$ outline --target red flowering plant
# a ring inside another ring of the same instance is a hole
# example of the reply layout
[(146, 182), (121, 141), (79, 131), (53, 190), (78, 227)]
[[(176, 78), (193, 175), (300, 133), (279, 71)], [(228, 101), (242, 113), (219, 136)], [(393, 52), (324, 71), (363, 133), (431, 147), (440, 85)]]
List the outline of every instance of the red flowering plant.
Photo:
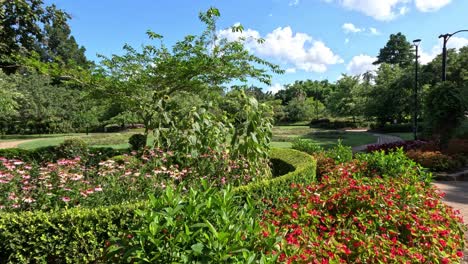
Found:
[(458, 212), (443, 204), (440, 199), (444, 195), (425, 183), (416, 183), (405, 177), (382, 178), (378, 176), (372, 177), (363, 177), (361, 169), (354, 161), (350, 163), (339, 165), (322, 178), (322, 183), (305, 186), (292, 185), (290, 196), (276, 204), (275, 208), (265, 211), (261, 224), (263, 230), (260, 235), (264, 242), (263, 252), (276, 256), (281, 263), (455, 263), (460, 260), (464, 246), (463, 233), (466, 228), (463, 224)]

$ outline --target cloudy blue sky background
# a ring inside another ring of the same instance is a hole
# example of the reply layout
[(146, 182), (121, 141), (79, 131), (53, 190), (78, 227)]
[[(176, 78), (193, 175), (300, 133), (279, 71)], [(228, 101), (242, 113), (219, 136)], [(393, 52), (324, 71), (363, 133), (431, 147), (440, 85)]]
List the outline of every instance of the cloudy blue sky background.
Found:
[[(261, 45), (253, 41), (246, 41), (247, 47), (255, 54), (278, 64), (287, 72), (282, 75), (274, 75), (272, 87), (262, 86), (266, 90), (276, 91), (286, 84), (299, 80), (310, 79), (316, 80), (327, 79), (335, 82), (342, 73), (359, 74), (376, 68), (372, 64), (380, 48), (384, 46), (390, 34), (400, 32), (404, 33), (410, 41), (417, 38), (421, 39), (421, 63), (426, 63), (441, 52), (440, 34), (453, 32), (462, 29), (468, 29), (468, 0), (236, 0), (163, 0), (45, 0), (46, 4), (54, 4), (70, 13), (74, 17), (71, 21), (72, 33), (80, 44), (87, 48), (86, 56), (93, 60), (97, 60), (96, 54), (122, 54), (122, 46), (127, 43), (135, 47), (149, 43), (145, 33), (149, 29), (164, 36), (164, 43), (169, 45), (189, 34), (199, 34), (203, 28), (203, 24), (198, 21), (198, 13), (207, 9), (211, 6), (217, 7), (221, 12), (219, 23), (219, 34), (231, 39), (239, 38), (239, 34), (226, 29), (237, 23), (241, 23), (245, 29), (243, 37), (260, 37), (266, 41)], [(468, 44), (468, 33), (460, 33), (450, 39), (448, 47), (458, 48)]]

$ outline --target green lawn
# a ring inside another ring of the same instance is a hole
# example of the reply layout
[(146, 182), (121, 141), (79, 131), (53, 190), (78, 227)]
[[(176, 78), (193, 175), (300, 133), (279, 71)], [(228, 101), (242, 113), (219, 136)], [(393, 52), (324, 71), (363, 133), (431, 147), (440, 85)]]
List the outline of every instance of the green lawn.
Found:
[(371, 134), (366, 132), (349, 132), (338, 130), (326, 130), (311, 128), (304, 126), (275, 126), (273, 129), (272, 147), (281, 147), (286, 148), (291, 146), (291, 142), (298, 138), (308, 139), (325, 148), (331, 147), (337, 144), (338, 140), (341, 139), (343, 145), (352, 146), (357, 146), (367, 144), (375, 143), (378, 139)]
[(399, 132), (397, 133), (387, 133), (390, 135), (399, 137), (404, 140), (413, 140), (414, 138), (414, 134), (411, 132)]
[(88, 135), (84, 134), (56, 135), (56, 137), (41, 138), (20, 144), (18, 148), (27, 149), (32, 149), (40, 147), (49, 146), (55, 146), (61, 144), (65, 139), (74, 138), (79, 138), (84, 140), (89, 146), (98, 147), (106, 147), (119, 148), (119, 149), (128, 147), (128, 140), (130, 136), (141, 131), (139, 130), (131, 130), (131, 131), (119, 133), (92, 133)]
[[(336, 145), (340, 138), (344, 145), (353, 146), (375, 143), (377, 139), (369, 133), (365, 132), (348, 132), (337, 130), (325, 130), (295, 125), (290, 125), (286, 126), (274, 126), (271, 147), (290, 148), (294, 139), (299, 138), (308, 139), (326, 148)], [(131, 135), (142, 132), (141, 128), (140, 130), (131, 130), (127, 132), (113, 133), (92, 133), (88, 135), (84, 134), (67, 134), (45, 135), (8, 135), (5, 139), (0, 141), (5, 141), (31, 139), (36, 139), (31, 141), (20, 144), (18, 148), (28, 149), (32, 149), (40, 147), (58, 145), (68, 138), (81, 138), (91, 146), (96, 147), (110, 147), (122, 149), (128, 147), (128, 140)], [(153, 140), (151, 133), (147, 144), (151, 144)]]

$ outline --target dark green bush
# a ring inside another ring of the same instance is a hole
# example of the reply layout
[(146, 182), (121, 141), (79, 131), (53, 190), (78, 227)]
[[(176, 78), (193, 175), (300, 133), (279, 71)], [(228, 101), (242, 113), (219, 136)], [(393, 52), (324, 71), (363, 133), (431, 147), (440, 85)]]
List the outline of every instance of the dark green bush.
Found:
[(129, 143), (131, 147), (132, 150), (139, 150), (143, 149), (146, 145), (147, 139), (146, 135), (140, 134), (133, 134), (129, 139)]
[(72, 139), (67, 139), (56, 148), (58, 157), (69, 158), (82, 157), (87, 155), (87, 152), (88, 148), (86, 143), (84, 140), (77, 138), (70, 138)]
[(135, 214), (135, 210), (145, 207), (145, 203), (125, 204), (91, 209), (79, 208), (68, 209), (55, 212), (43, 212), (39, 211), (16, 213), (0, 213), (0, 263), (83, 263), (98, 262), (105, 253), (106, 244), (110, 241), (111, 237), (122, 237), (129, 234), (129, 230), (139, 224), (140, 218)]
[[(16, 148), (0, 149), (0, 156), (9, 159), (18, 159), (30, 163), (39, 163), (54, 162), (58, 160), (58, 159), (67, 158), (64, 153), (55, 146), (48, 146), (39, 148), (28, 150)], [(123, 150), (115, 149), (107, 147), (103, 147), (95, 148), (92, 147), (87, 150), (86, 154), (82, 158), (86, 159), (86, 164), (89, 166), (95, 166), (101, 161), (128, 152), (128, 150)]]

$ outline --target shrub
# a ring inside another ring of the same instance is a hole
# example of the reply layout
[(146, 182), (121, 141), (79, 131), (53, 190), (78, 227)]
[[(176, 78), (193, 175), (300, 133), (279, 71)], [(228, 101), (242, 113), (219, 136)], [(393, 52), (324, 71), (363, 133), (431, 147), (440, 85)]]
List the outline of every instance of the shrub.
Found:
[(173, 189), (168, 187), (164, 194), (157, 198), (150, 196), (149, 206), (144, 210), (137, 212), (142, 219), (142, 226), (132, 231), (133, 238), (120, 240), (110, 248), (109, 258), (113, 263), (125, 261), (133, 263), (147, 262), (154, 263), (247, 263), (263, 257), (254, 249), (259, 238), (255, 235), (261, 232), (254, 206), (247, 204), (239, 206), (232, 190), (228, 188), (220, 191), (214, 188), (210, 188), (206, 181), (201, 181), (202, 188), (191, 189), (185, 194), (182, 188)]
[(413, 149), (431, 149), (435, 148), (434, 143), (430, 142), (423, 141), (417, 140), (411, 140), (409, 141), (402, 141), (389, 143), (368, 145), (367, 148), (367, 152), (380, 151), (390, 152), (393, 151), (398, 150), (396, 149), (401, 148), (405, 151), (407, 151)]
[(447, 150), (446, 150), (448, 154), (460, 154), (467, 155), (468, 157), (468, 139), (453, 139), (449, 141), (449, 142)]
[(377, 151), (366, 154), (359, 154), (356, 156), (357, 160), (366, 163), (367, 167), (366, 176), (378, 176), (386, 178), (392, 178), (405, 177), (414, 182), (418, 182), (422, 181), (426, 182), (430, 182), (432, 178), (432, 175), (419, 165), (407, 157), (401, 148), (396, 151), (387, 153), (387, 154), (383, 151)]
[(347, 121), (341, 121), (339, 120), (331, 121), (328, 119), (314, 119), (309, 123), (309, 127), (327, 129), (333, 129), (352, 128), (356, 128), (357, 124), (355, 122)]
[(351, 147), (342, 145), (341, 140), (338, 140), (338, 144), (329, 150), (327, 150), (326, 155), (331, 158), (335, 160), (338, 163), (343, 163), (352, 160), (353, 156), (352, 148)]
[(431, 151), (409, 150), (406, 154), (410, 159), (420, 164), (424, 167), (436, 172), (441, 171), (450, 171), (454, 170), (465, 165), (458, 160), (453, 158), (438, 151)]
[(428, 132), (432, 135), (437, 136), (440, 140), (440, 144), (443, 149), (446, 148), (449, 140), (465, 118), (465, 112), (467, 109), (466, 102), (464, 102), (462, 95), (462, 90), (463, 88), (452, 82), (441, 82), (430, 89), (426, 97), (424, 106), (426, 115), (424, 119), (426, 122)]
[(416, 183), (411, 182), (404, 176), (398, 178), (356, 177), (355, 164), (344, 164), (337, 167), (329, 177), (324, 177), (321, 184), (301, 185), (297, 184), (291, 185), (290, 195), (278, 200), (274, 208), (265, 211), (262, 223), (263, 230), (261, 234), (264, 252), (269, 255), (278, 257), (279, 263), (458, 263), (463, 255), (465, 227), (460, 216), (441, 201), (442, 195), (438, 194), (435, 188), (420, 182)]
[(15, 213), (0, 213), (0, 263), (88, 263), (99, 262), (104, 254), (106, 244), (110, 241), (111, 237), (122, 237), (128, 235), (130, 230), (139, 224), (140, 219), (135, 213), (135, 209), (141, 209), (145, 206), (145, 203), (124, 204), (106, 207), (99, 207), (91, 209), (83, 208), (66, 209), (55, 212), (45, 212), (39, 211)]
[[(61, 151), (58, 151), (58, 146), (49, 146), (29, 150), (14, 148), (4, 149), (0, 149), (0, 157), (8, 159), (17, 159), (25, 162), (32, 163), (36, 163), (41, 164), (49, 162), (55, 162), (60, 159), (67, 158)], [(82, 160), (85, 160), (87, 166), (96, 166), (100, 161), (105, 160), (111, 157), (127, 152), (127, 150), (120, 150), (107, 147), (101, 147), (97, 148), (91, 147), (86, 152), (85, 156), (81, 156)]]
[(81, 139), (77, 138), (70, 138), (72, 139), (67, 139), (57, 147), (57, 155), (60, 157), (65, 158), (69, 158), (82, 157), (87, 155), (87, 145), (85, 141)]
[(292, 144), (292, 148), (309, 154), (312, 154), (323, 151), (323, 148), (310, 140), (297, 138), (297, 139), (294, 140)]
[(317, 165), (316, 173), (318, 182), (322, 180), (320, 179), (329, 171), (333, 168), (335, 167), (336, 163), (334, 159), (330, 157), (327, 156), (325, 152), (320, 152), (315, 154), (312, 156), (316, 159)]
[(309, 155), (296, 150), (288, 149), (279, 149), (273, 148), (270, 153), (271, 159), (279, 159), (293, 166), (295, 170), (284, 175), (270, 179), (266, 179), (235, 188), (234, 191), (245, 200), (249, 197), (255, 201), (268, 201), (272, 203), (279, 197), (288, 195), (289, 190), (288, 186), (293, 183), (299, 183), (308, 184), (316, 180), (316, 162), (313, 157)]
[(140, 134), (133, 134), (129, 139), (129, 143), (131, 147), (132, 150), (139, 150), (143, 149), (146, 145), (147, 139), (146, 135)]

